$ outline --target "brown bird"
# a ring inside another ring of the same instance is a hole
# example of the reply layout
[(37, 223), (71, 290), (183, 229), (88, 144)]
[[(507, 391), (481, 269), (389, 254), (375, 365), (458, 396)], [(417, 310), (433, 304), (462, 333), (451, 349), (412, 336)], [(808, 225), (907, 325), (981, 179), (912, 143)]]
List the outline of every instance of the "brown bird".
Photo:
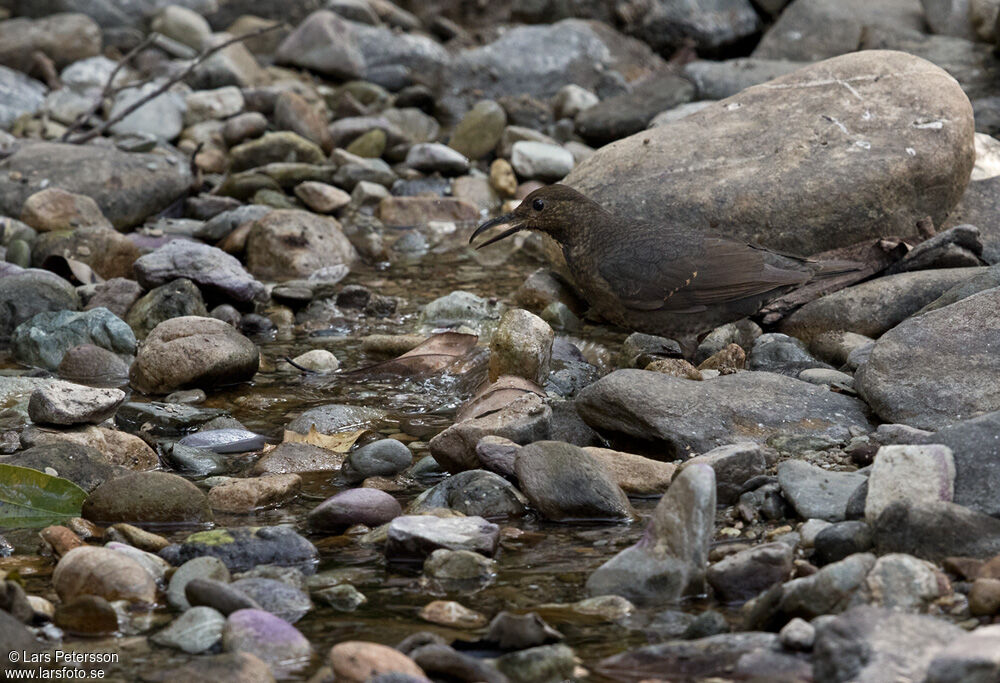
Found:
[(500, 225), (508, 229), (477, 247), (481, 248), (523, 230), (533, 230), (549, 235), (561, 245), (571, 276), (592, 309), (604, 319), (621, 327), (676, 339), (688, 357), (692, 356), (700, 337), (719, 326), (757, 313), (766, 303), (827, 272), (842, 272), (854, 264), (838, 262), (832, 267), (806, 259), (781, 254), (754, 245), (666, 221), (659, 225), (616, 215), (570, 187), (554, 183), (530, 193), (514, 211), (481, 224), (470, 238), (470, 244), (483, 232)]

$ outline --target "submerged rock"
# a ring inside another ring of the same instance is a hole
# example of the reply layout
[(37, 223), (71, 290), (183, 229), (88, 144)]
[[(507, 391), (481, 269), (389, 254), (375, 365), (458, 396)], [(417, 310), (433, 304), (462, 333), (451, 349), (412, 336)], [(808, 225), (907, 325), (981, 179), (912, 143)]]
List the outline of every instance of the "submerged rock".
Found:
[(627, 498), (610, 474), (599, 461), (582, 448), (567, 443), (552, 441), (537, 441), (518, 450), (515, 462), (515, 471), (522, 489), (534, 508), (546, 518), (553, 521), (593, 520), (598, 521), (631, 521), (636, 517)]

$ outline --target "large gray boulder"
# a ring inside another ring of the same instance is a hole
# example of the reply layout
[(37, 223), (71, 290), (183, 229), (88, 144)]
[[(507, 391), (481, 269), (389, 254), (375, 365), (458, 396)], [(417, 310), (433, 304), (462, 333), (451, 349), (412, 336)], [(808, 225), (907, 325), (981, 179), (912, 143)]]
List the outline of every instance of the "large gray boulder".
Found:
[(972, 108), (957, 82), (943, 70), (922, 59), (893, 51), (866, 51), (830, 59), (751, 88), (678, 121), (650, 129), (603, 147), (576, 167), (564, 181), (610, 209), (628, 216), (661, 223), (667, 220), (697, 229), (714, 228), (732, 236), (790, 252), (809, 254), (888, 234), (914, 237), (918, 220), (930, 216), (937, 226), (964, 193), (974, 161)]
[(867, 361), (858, 370), (855, 379), (859, 392), (883, 420), (925, 429), (936, 430), (959, 421), (1000, 410), (1000, 384), (995, 380), (1000, 373), (1000, 356), (997, 352), (998, 331), (1000, 327), (1000, 287), (980, 292), (943, 308), (910, 318), (883, 335), (876, 343)]
[(784, 11), (779, 18), (766, 32), (753, 53), (754, 58), (785, 59), (811, 62), (852, 52), (857, 49), (867, 31), (882, 28), (901, 30), (923, 30), (924, 14), (920, 0), (881, 0), (877, 3), (866, 0), (795, 0)]
[(746, 371), (698, 382), (649, 371), (628, 369), (616, 371), (584, 389), (576, 400), (578, 413), (590, 426), (600, 431), (625, 435), (654, 443), (664, 448), (664, 457), (683, 457), (739, 441), (750, 441), (791, 448), (828, 445), (848, 441), (852, 427), (871, 431), (864, 404), (856, 399), (789, 377), (772, 373)]
[(192, 180), (187, 161), (179, 157), (170, 157), (160, 154), (126, 153), (113, 147), (42, 142), (21, 142), (14, 153), (0, 162), (0, 175), (20, 174), (22, 182), (6, 183), (4, 191), (0, 193), (0, 213), (19, 217), (26, 198), (46, 187), (56, 187), (92, 198), (115, 227), (122, 229), (140, 224), (145, 218), (166, 208), (186, 192)]
[(475, 102), (484, 98), (494, 99), (508, 95), (526, 94), (539, 99), (549, 99), (568, 83), (574, 83), (605, 97), (622, 93), (626, 88), (625, 81), (637, 78), (663, 67), (665, 63), (640, 42), (621, 35), (603, 24), (575, 19), (567, 19), (550, 25), (522, 26), (507, 31), (492, 43), (458, 53), (448, 68), (446, 77), (441, 80), (440, 104), (445, 111), (454, 116), (459, 116)]

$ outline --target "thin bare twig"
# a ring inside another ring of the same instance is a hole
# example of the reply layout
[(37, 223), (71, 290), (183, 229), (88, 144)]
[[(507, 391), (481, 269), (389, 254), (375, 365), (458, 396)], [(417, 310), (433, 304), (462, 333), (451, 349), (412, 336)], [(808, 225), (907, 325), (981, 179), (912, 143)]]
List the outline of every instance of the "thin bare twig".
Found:
[[(63, 140), (75, 144), (84, 143), (103, 134), (112, 126), (155, 98), (163, 94), (174, 85), (184, 80), (211, 56), (233, 44), (257, 37), (282, 27), (284, 23), (277, 23), (240, 35), (224, 41), (203, 51), (182, 71), (168, 79), (159, 87), (131, 104), (93, 129), (74, 138), (70, 138), (64, 135)], [(110, 85), (114, 77), (114, 72), (106, 85), (106, 90)], [(98, 108), (105, 95), (103, 93), (94, 110)]]
[(115, 91), (114, 82), (119, 73), (137, 54), (148, 47), (155, 41), (156, 32), (149, 34), (139, 43), (120, 58), (108, 78), (101, 92), (95, 99), (91, 106), (77, 117), (60, 138), (61, 143), (70, 141), (70, 137), (84, 127), (103, 104), (104, 100)]

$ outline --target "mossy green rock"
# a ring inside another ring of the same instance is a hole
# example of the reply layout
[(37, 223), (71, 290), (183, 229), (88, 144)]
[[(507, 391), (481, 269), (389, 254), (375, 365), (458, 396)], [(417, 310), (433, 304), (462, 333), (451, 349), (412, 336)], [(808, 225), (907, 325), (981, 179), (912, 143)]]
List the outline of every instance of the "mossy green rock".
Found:
[(230, 150), (231, 169), (238, 172), (276, 162), (298, 162), (310, 164), (318, 164), (324, 161), (325, 155), (319, 146), (293, 132), (281, 131), (266, 134), (260, 138), (238, 145)]
[(85, 501), (83, 507), (83, 517), (97, 523), (115, 523), (120, 522), (177, 524), (186, 523), (199, 524), (212, 521), (213, 517), (205, 494), (192, 483), (178, 475), (157, 471), (147, 471), (127, 475), (108, 480), (96, 488)]
[(472, 160), (479, 159), (490, 153), (497, 145), (507, 123), (507, 117), (503, 109), (497, 102), (490, 100), (482, 100), (475, 105), (462, 119), (456, 127), (452, 135), (449, 146)]
[(194, 533), (190, 535), (180, 543), (173, 544), (160, 551), (159, 556), (176, 566), (196, 557), (213, 556), (221, 560), (231, 572), (247, 571), (260, 564), (272, 564), (284, 566), (295, 566), (312, 573), (319, 553), (313, 544), (289, 527), (232, 527)]
[(387, 139), (385, 132), (381, 129), (375, 128), (363, 134), (357, 138), (346, 148), (348, 152), (364, 158), (380, 158), (384, 152), (386, 147)]

